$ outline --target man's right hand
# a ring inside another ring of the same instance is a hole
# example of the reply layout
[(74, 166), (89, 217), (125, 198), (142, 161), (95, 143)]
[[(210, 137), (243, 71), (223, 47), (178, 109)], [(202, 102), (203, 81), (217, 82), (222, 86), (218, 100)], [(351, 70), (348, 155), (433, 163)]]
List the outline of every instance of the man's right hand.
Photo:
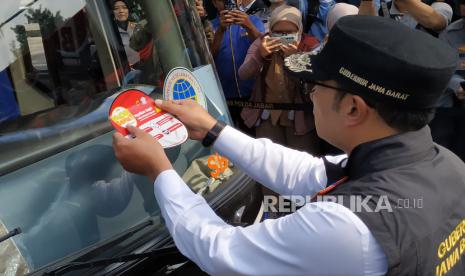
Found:
[(220, 27), (224, 30), (229, 26), (234, 23), (234, 18), (231, 14), (230, 11), (226, 10), (222, 10), (221, 12), (220, 10)]
[(206, 111), (196, 102), (192, 100), (173, 101), (169, 101), (155, 100), (156, 106), (163, 110), (176, 116), (186, 127), (188, 131), (190, 138), (194, 140), (201, 140), (205, 137), (209, 130), (213, 128), (217, 121), (215, 118), (214, 118)]

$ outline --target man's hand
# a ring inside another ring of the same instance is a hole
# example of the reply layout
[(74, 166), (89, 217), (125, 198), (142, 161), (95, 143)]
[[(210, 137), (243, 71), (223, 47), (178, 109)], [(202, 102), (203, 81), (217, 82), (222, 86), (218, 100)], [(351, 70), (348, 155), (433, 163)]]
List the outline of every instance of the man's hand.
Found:
[(280, 46), (280, 50), (281, 50), (285, 58), (293, 54), (297, 53), (298, 49), (298, 42), (292, 42), (294, 43), (290, 43), (286, 45), (284, 45), (284, 44)]
[(250, 28), (254, 27), (252, 23), (249, 18), (249, 17), (246, 13), (239, 10), (232, 10), (228, 13), (233, 17), (234, 23), (239, 25), (246, 29), (250, 29)]
[(234, 24), (237, 24), (246, 29), (248, 33), (248, 35), (251, 41), (253, 41), (260, 36), (260, 33), (254, 25), (250, 19), (248, 14), (239, 10), (231, 10), (233, 11), (229, 11), (229, 13), (233, 18)]
[(222, 10), (221, 12), (220, 10), (220, 27), (223, 31), (229, 26), (232, 24), (234, 24), (234, 19), (230, 11), (226, 10)]
[[(432, 6), (422, 2), (421, 0), (396, 0), (392, 2), (401, 13), (407, 13), (411, 16), (423, 27), (431, 29), (435, 31), (440, 31), (447, 27), (449, 22), (442, 14), (435, 10)], [(452, 8), (444, 2), (443, 4), (449, 8), (452, 16)]]
[(460, 85), (459, 88), (457, 92), (456, 93), (457, 99), (461, 101), (465, 101), (465, 92), (464, 90)]
[(262, 40), (261, 44), (259, 48), (260, 55), (264, 58), (266, 58), (274, 52), (280, 49), (281, 45), (280, 40), (279, 38), (274, 38), (267, 36), (266, 36), (262, 38)]
[(161, 172), (172, 169), (172, 166), (162, 147), (157, 140), (147, 133), (140, 129), (132, 126), (128, 126), (127, 129), (136, 138), (132, 139), (125, 138), (121, 133), (115, 133), (113, 136), (113, 146), (116, 157), (126, 171), (147, 176), (153, 182)]
[(198, 13), (201, 18), (205, 17), (206, 15), (205, 9), (203, 5), (203, 1), (201, 0), (195, 0), (195, 5)]
[(155, 102), (158, 107), (163, 110), (176, 116), (186, 127), (188, 131), (190, 138), (194, 140), (202, 140), (206, 135), (211, 128), (216, 124), (217, 120), (214, 118), (207, 112), (198, 104), (194, 100), (172, 101), (166, 101), (156, 100)]

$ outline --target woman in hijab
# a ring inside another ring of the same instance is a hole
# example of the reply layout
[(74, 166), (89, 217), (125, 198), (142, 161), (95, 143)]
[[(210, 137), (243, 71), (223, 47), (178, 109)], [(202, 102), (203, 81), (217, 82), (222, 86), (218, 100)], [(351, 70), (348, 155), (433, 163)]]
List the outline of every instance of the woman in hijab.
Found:
[[(290, 104), (302, 103), (301, 90), (306, 88), (299, 81), (291, 78), (285, 73), (283, 68), (284, 58), (299, 51), (309, 51), (319, 46), (316, 38), (303, 34), (302, 18), (301, 13), (297, 8), (284, 5), (277, 8), (271, 15), (269, 23), (271, 33), (265, 35), (257, 39), (250, 47), (244, 62), (239, 70), (239, 78), (244, 79), (258, 77), (250, 101), (255, 102), (278, 103)], [(255, 127), (257, 137), (266, 137), (277, 143), (296, 149), (309, 152), (315, 155), (319, 155), (319, 141), (315, 129), (311, 105), (305, 110), (264, 110), (244, 108), (241, 115), (248, 127)], [(276, 35), (285, 35), (293, 38), (293, 42), (289, 43), (284, 42)]]
[[(327, 14), (326, 19), (326, 27), (328, 31), (329, 32), (339, 19), (345, 16), (350, 15), (355, 15), (359, 14), (359, 8), (353, 5), (345, 3), (335, 3), (330, 9)], [(328, 32), (323, 39), (323, 42), (316, 48), (312, 51), (312, 54), (315, 55), (319, 53), (322, 49), (323, 45), (325, 44), (329, 34)]]
[(114, 19), (116, 24), (117, 24), (121, 39), (129, 62), (130, 66), (132, 66), (140, 61), (140, 57), (138, 52), (130, 47), (130, 40), (133, 35), (137, 25), (133, 22), (129, 22), (129, 9), (126, 1), (121, 0), (113, 1), (112, 7)]
[(326, 19), (326, 23), (328, 31), (330, 31), (337, 21), (341, 18), (348, 15), (357, 15), (359, 12), (359, 8), (353, 5), (345, 3), (336, 3), (329, 11)]
[(117, 0), (112, 3), (113, 16), (118, 29), (127, 58), (130, 71), (124, 78), (124, 83), (140, 83), (160, 85), (161, 83), (162, 70), (160, 66), (159, 56), (153, 43), (152, 35), (148, 29), (144, 25), (129, 21), (129, 9), (126, 1), (122, 0)]

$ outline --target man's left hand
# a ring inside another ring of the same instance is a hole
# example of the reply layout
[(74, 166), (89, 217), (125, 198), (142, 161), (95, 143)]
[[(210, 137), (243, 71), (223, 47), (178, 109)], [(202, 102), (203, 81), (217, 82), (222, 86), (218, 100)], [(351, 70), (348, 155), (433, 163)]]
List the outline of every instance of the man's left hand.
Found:
[(254, 26), (250, 20), (248, 15), (244, 12), (237, 10), (233, 10), (228, 13), (233, 16), (234, 23), (239, 25), (246, 29), (250, 29), (255, 27)]
[(132, 139), (125, 138), (121, 133), (115, 133), (113, 136), (113, 146), (116, 157), (126, 171), (147, 176), (153, 182), (161, 172), (172, 169), (172, 166), (162, 147), (157, 140), (147, 133), (136, 127), (128, 126), (127, 130), (136, 138)]

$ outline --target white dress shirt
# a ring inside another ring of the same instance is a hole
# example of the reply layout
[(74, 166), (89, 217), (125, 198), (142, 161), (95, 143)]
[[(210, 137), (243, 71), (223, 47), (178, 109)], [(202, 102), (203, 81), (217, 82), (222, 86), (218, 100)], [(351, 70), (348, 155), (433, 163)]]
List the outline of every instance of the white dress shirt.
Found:
[[(207, 273), (217, 275), (243, 274), (249, 275), (384, 275), (387, 271), (387, 259), (382, 249), (367, 227), (357, 216), (344, 206), (330, 202), (321, 202), (309, 203), (294, 213), (277, 219), (271, 219), (246, 227), (234, 227), (226, 223), (216, 215), (202, 196), (194, 194), (173, 169), (161, 173), (154, 182), (155, 195), (161, 209), (162, 215), (178, 249)], [(230, 127), (226, 127), (221, 133), (214, 145), (215, 149), (230, 160), (255, 180), (282, 195), (296, 195), (305, 196), (312, 195), (325, 187), (327, 180), (322, 159), (275, 144), (267, 139), (254, 139)]]

